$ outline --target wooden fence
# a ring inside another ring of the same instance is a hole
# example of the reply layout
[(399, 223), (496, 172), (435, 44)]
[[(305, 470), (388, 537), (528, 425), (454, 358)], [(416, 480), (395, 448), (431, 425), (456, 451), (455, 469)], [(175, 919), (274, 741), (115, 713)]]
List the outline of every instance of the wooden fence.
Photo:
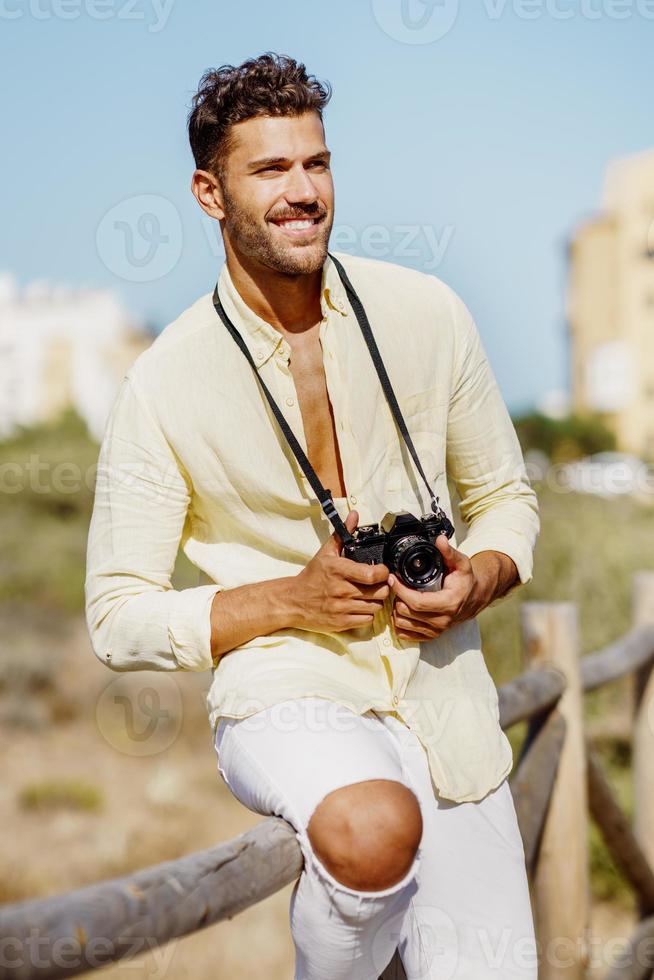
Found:
[[(588, 812), (603, 833), (607, 848), (636, 894), (639, 924), (603, 980), (651, 980), (654, 976), (654, 617), (654, 572), (639, 572), (633, 580), (633, 626), (627, 634), (597, 652), (580, 657), (578, 611), (572, 603), (527, 602), (521, 607), (525, 671), (499, 690), (500, 719), (503, 730), (525, 720), (529, 725), (510, 782), (524, 845), (537, 940), (540, 980), (584, 978), (589, 962)], [(132, 875), (95, 884), (64, 895), (0, 906), (0, 980), (50, 980), (77, 975), (133, 956), (236, 915), (294, 881), (302, 871), (302, 855), (293, 828), (281, 818), (271, 816), (234, 840), (174, 861), (164, 862)], [(628, 675), (633, 679), (633, 718), (632, 751), (635, 807), (633, 827), (615, 799), (592, 743), (584, 731), (583, 694)], [(406, 980), (397, 952), (380, 980)]]

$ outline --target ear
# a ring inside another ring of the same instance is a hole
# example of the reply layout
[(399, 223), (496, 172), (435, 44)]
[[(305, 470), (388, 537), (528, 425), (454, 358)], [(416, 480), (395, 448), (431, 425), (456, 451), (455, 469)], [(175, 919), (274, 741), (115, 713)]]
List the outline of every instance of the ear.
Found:
[(207, 170), (196, 169), (192, 175), (191, 190), (202, 209), (211, 217), (219, 221), (224, 219), (225, 215), (222, 190), (220, 183), (216, 177)]

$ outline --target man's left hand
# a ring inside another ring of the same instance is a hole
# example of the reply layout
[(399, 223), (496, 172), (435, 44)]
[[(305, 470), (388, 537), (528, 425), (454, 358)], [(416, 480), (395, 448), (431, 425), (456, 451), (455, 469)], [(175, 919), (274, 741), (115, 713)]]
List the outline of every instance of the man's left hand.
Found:
[[(501, 570), (504, 574), (498, 574), (498, 562), (509, 563), (511, 570), (508, 574), (509, 582), (518, 572), (512, 560), (505, 555), (495, 552), (484, 552), (474, 556), (474, 563), (468, 556), (452, 547), (446, 535), (440, 534), (434, 543), (443, 557), (447, 571), (441, 590), (434, 592), (413, 589), (406, 586), (394, 575), (388, 576), (393, 600), (392, 623), (399, 638), (420, 642), (435, 637), (453, 625), (473, 617), (499, 594), (496, 590), (500, 579), (507, 580), (507, 569), (505, 565)], [(484, 557), (491, 557), (490, 564)]]

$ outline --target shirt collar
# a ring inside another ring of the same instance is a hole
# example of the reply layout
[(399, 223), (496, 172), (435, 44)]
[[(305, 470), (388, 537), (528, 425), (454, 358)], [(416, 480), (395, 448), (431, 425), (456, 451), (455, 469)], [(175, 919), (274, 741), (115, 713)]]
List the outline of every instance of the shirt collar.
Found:
[[(262, 366), (279, 347), (285, 353), (290, 353), (290, 346), (282, 334), (250, 308), (237, 290), (225, 261), (221, 269), (218, 281), (218, 294), (227, 314), (243, 337), (257, 367)], [(347, 295), (335, 265), (328, 254), (322, 269), (320, 304), (323, 316), (328, 317), (330, 309), (344, 316), (348, 315)]]

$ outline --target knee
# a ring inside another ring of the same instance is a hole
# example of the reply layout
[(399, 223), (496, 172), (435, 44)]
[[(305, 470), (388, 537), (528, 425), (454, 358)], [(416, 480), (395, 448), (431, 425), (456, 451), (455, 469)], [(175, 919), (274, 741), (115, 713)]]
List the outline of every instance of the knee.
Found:
[(406, 875), (415, 857), (422, 835), (422, 816), (417, 798), (409, 788), (394, 780), (378, 779), (351, 784), (329, 793), (316, 807), (306, 829), (314, 852), (333, 876), (348, 887), (364, 890), (379, 890), (389, 887)]

